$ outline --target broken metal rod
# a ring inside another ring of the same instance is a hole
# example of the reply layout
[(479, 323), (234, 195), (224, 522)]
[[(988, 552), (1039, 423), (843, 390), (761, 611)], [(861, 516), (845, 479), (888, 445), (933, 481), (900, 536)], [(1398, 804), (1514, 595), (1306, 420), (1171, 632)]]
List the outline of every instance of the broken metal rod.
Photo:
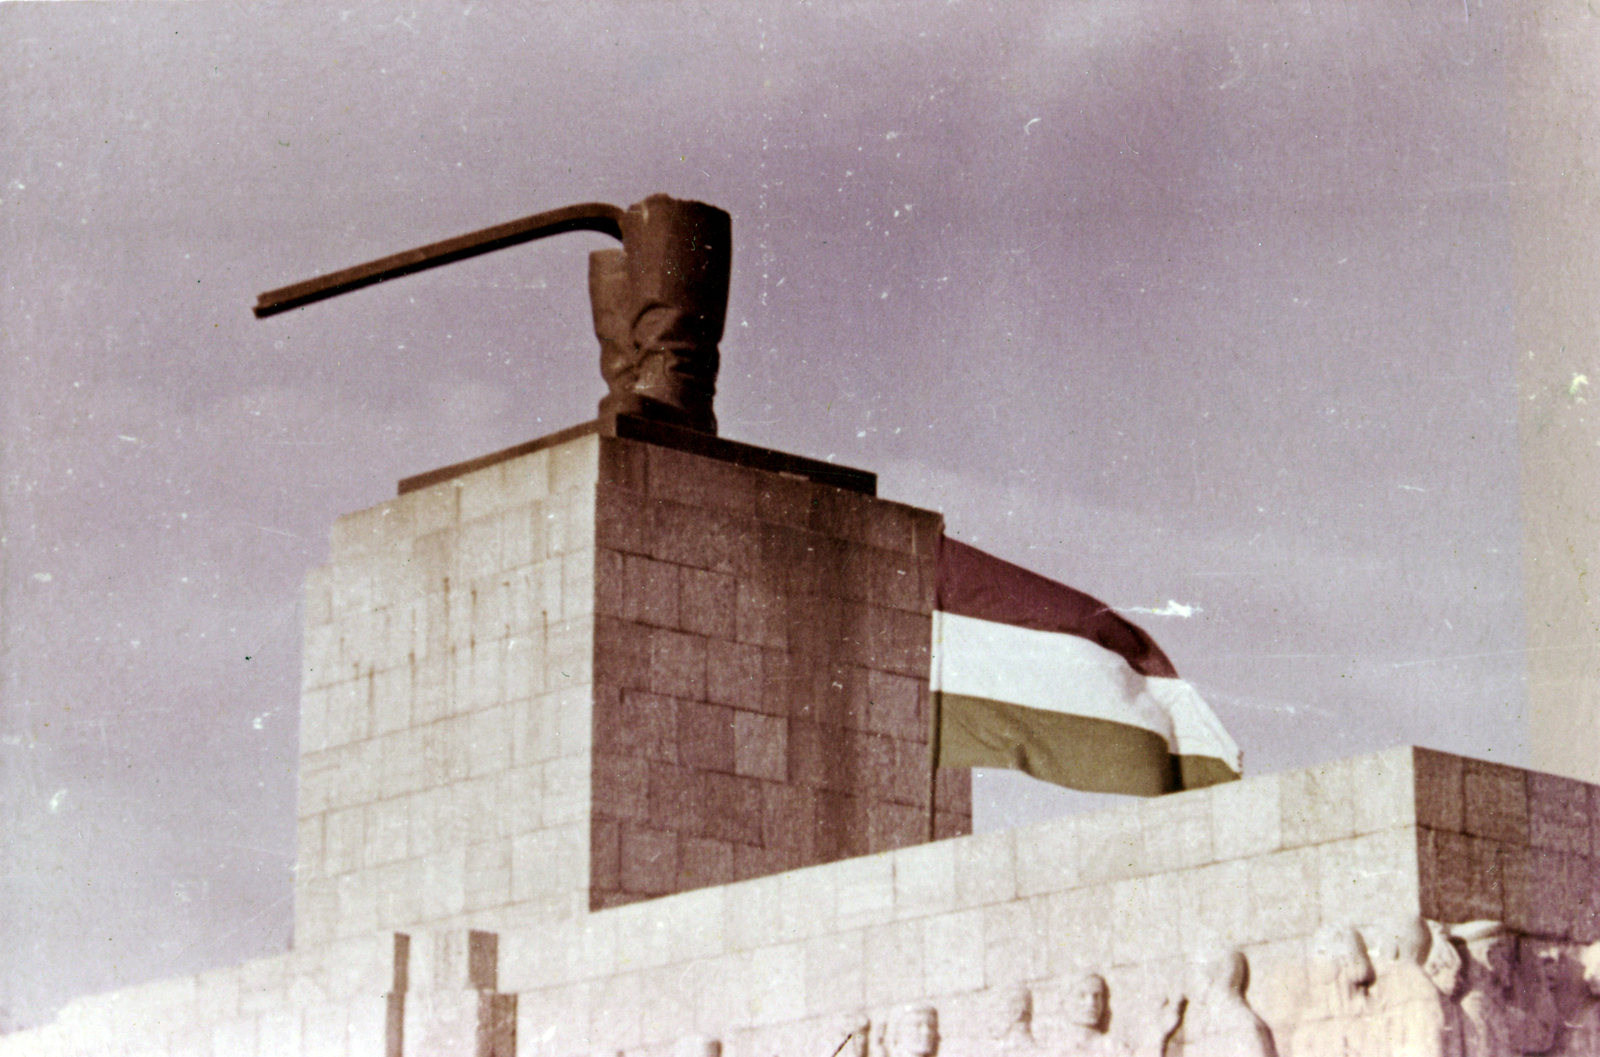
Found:
[(621, 240), (623, 209), (606, 203), (586, 203), (549, 211), (420, 247), (261, 294), (252, 312), (259, 319), (391, 279), (567, 231), (590, 230)]

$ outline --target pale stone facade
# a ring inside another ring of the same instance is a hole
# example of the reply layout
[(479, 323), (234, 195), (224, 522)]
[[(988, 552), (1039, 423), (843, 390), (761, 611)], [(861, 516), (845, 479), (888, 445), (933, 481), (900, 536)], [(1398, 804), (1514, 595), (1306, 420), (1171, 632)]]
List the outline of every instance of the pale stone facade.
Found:
[[(339, 521), (330, 566), (309, 576), (295, 945), (285, 956), (71, 1002), (52, 1025), (0, 1038), (0, 1055), (192, 1054), (198, 1057), (447, 1054), (664, 1057), (679, 1050), (736, 1057), (881, 1057), (937, 1050), (958, 1057), (1008, 1052), (1364, 1053), (1595, 1052), (1582, 1034), (1600, 1019), (1580, 969), (1600, 931), (1600, 787), (1412, 748), (1155, 799), (1107, 812), (973, 837), (964, 777), (928, 773), (926, 657), (934, 515), (811, 479), (593, 434), (489, 465)], [(1466, 1045), (1488, 1031), (1504, 1043)]]

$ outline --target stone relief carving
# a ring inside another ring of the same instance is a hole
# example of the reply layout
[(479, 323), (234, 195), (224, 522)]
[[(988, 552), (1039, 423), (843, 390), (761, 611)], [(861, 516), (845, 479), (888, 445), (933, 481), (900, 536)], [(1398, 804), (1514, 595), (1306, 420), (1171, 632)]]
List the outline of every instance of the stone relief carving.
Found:
[(1182, 1052), (1185, 1057), (1279, 1057), (1272, 1031), (1249, 1004), (1246, 995), (1249, 983), (1249, 965), (1244, 952), (1233, 950), (1201, 966), (1200, 989), (1188, 998), (1182, 1025)]
[(1555, 989), (1561, 1020), (1560, 1038), (1551, 1053), (1589, 1057), (1600, 1054), (1600, 941), (1581, 948), (1556, 949), (1553, 953)]
[(1314, 937), (1307, 972), (1309, 988), (1302, 1001), (1291, 1038), (1290, 1053), (1297, 1057), (1353, 1057), (1367, 1052), (1365, 1017), (1368, 1011), (1370, 986), (1374, 982), (1375, 972), (1362, 937), (1352, 926), (1339, 925), (1325, 928)]
[[(1600, 942), (1584, 945), (1521, 936), (1494, 920), (1446, 925), (1409, 914), (1368, 924), (1328, 926), (1313, 937), (1298, 979), (1288, 1006), (1278, 1006), (1271, 1025), (1248, 1000), (1252, 965), (1243, 951), (1233, 949), (1194, 966), (1184, 991), (1161, 998), (1160, 981), (1137, 981), (1136, 993), (1113, 1018), (1113, 988), (1100, 973), (998, 989), (963, 1009), (975, 1019), (973, 1035), (963, 1034), (959, 1021), (947, 1057), (1373, 1057), (1507, 1057), (1545, 1053), (1556, 1057), (1600, 1057)], [(859, 1015), (835, 1023), (817, 1057), (940, 1057), (940, 1010), (928, 1003), (900, 1006), (879, 1022)], [(673, 1057), (721, 1057), (713, 1041), (697, 1049), (677, 1048)]]
[(930, 1004), (919, 1003), (900, 1007), (891, 1014), (884, 1027), (881, 1051), (887, 1057), (937, 1057), (940, 1041), (938, 1010)]
[(1169, 1045), (1182, 1020), (1185, 1001), (1181, 998), (1164, 1000), (1153, 1021), (1142, 1026), (1143, 1032), (1115, 1033), (1111, 1030), (1112, 1012), (1109, 986), (1103, 976), (1091, 973), (1078, 978), (1063, 992), (1061, 1002), (1062, 1025), (1051, 1036), (1051, 1051), (1064, 1057), (1160, 1057), (1166, 1053)]
[(997, 1050), (1000, 1057), (1032, 1057), (1042, 1053), (1043, 1049), (1033, 1035), (1033, 994), (1029, 988), (1019, 986), (1004, 990), (1001, 994), (999, 1008), (1000, 1013), (999, 1028), (995, 1036), (998, 1043)]

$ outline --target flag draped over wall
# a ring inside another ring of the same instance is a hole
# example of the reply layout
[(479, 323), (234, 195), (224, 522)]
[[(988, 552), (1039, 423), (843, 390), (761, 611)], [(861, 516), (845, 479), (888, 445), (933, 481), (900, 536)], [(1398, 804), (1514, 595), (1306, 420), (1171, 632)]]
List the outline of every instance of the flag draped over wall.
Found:
[(1240, 751), (1212, 711), (1146, 633), (1092, 597), (945, 536), (941, 541), (930, 682), (937, 717), (939, 766), (1013, 768), (1050, 782), (1082, 790), (1150, 796), (1232, 780), (1241, 776)]

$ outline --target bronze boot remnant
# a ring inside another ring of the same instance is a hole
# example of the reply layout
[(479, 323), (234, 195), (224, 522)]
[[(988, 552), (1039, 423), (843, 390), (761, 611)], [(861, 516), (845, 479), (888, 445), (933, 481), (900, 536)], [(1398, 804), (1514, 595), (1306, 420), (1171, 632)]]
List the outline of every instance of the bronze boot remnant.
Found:
[(601, 370), (610, 390), (598, 407), (603, 422), (620, 414), (631, 414), (710, 434), (717, 432), (713, 403), (720, 356), (718, 346), (724, 328), (731, 264), (731, 219), (725, 211), (703, 203), (655, 195), (629, 208), (621, 222), (624, 250), (591, 253), (589, 282), (596, 336), (601, 343)]
[(586, 203), (553, 210), (420, 247), (260, 294), (253, 312), (263, 318), (406, 275), (565, 232), (592, 231), (620, 239), (624, 248), (591, 255), (589, 283), (595, 330), (601, 344), (601, 371), (610, 391), (600, 404), (601, 421), (612, 428), (618, 415), (632, 415), (715, 436), (717, 423), (712, 407), (719, 364), (718, 344), (724, 328), (731, 262), (731, 217), (713, 206), (657, 194), (624, 210), (608, 203)]

